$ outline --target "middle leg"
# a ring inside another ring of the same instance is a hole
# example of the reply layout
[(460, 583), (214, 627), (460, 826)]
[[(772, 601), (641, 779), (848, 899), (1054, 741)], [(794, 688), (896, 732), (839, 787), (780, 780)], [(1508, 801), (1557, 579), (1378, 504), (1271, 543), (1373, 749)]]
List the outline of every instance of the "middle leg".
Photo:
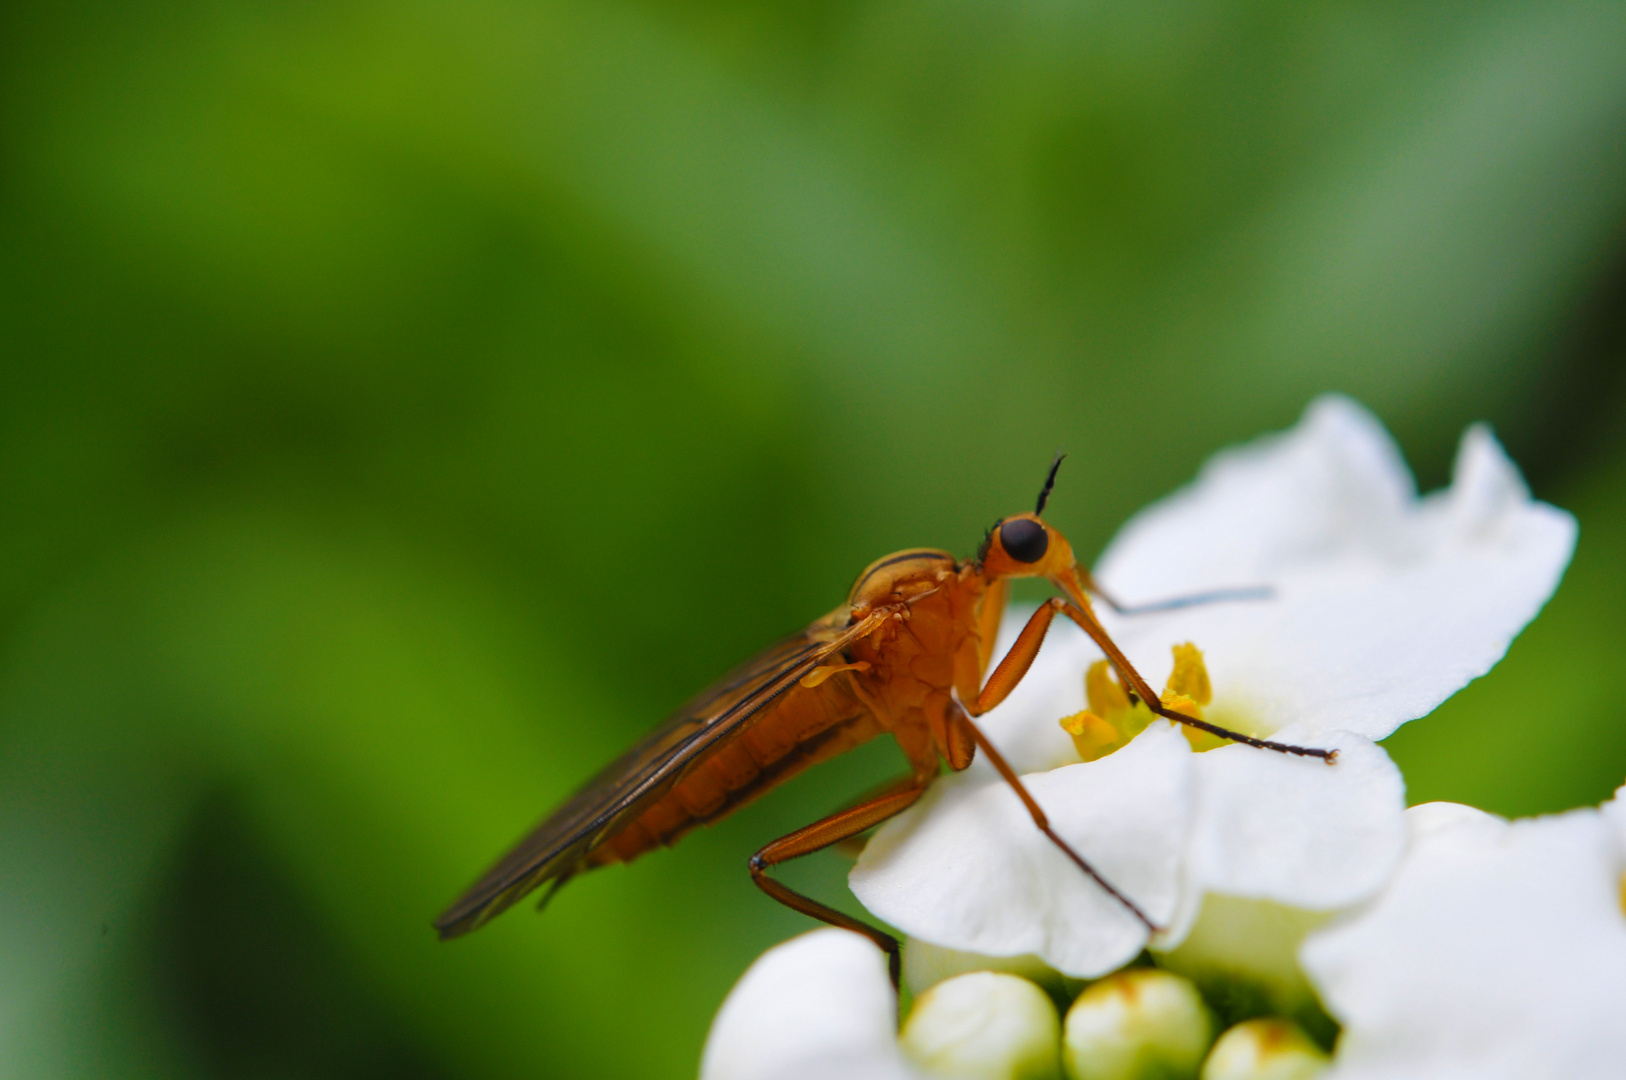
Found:
[(1160, 929), (1136, 904), (1110, 882), (1052, 829), (1047, 816), (1016, 773), (974, 721), (962, 712), (959, 721), (1005, 782), (1011, 787), (1023, 804), (1037, 828), (1061, 851), (1102, 889), (1116, 900), (1147, 928), (1148, 933), (1157, 933)]
[(898, 984), (901, 972), (901, 946), (897, 939), (881, 930), (791, 889), (767, 875), (767, 870), (773, 866), (817, 851), (859, 834), (892, 817), (917, 801), (931, 780), (929, 776), (914, 775), (894, 785), (892, 789), (850, 808), (831, 815), (766, 845), (750, 858), (749, 867), (753, 882), (772, 898), (793, 909), (828, 924), (857, 932), (867, 937), (888, 954), (889, 971), (894, 987)]

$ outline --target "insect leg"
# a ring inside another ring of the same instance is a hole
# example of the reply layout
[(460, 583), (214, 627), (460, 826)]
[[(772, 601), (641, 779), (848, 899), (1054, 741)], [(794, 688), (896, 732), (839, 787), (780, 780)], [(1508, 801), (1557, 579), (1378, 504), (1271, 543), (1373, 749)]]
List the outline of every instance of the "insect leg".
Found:
[(982, 599), (977, 613), (978, 627), (978, 656), (977, 679), (979, 684), (987, 672), (1008, 599), (1010, 578), (999, 578), (989, 585)]
[(562, 872), (549, 883), (544, 893), (535, 905), (535, 911), (541, 913), (558, 892), (578, 871), (579, 867)]
[(1103, 877), (1094, 867), (1053, 831), (1045, 814), (1015, 772), (971, 717), (981, 715), (1001, 702), (1026, 674), (1036, 656), (1056, 612), (1065, 604), (1058, 598), (1041, 605), (1028, 620), (1015, 642), (985, 684), (974, 703), (961, 709), (958, 721), (969, 733), (975, 743), (1023, 803), (1037, 828), (1088, 876), (1146, 926), (1149, 933), (1156, 933), (1159, 929), (1138, 906)]
[(1012, 768), (974, 721), (962, 713), (960, 721), (969, 731), (978, 747), (1023, 803), (1034, 823), (1046, 837), (1101, 888), (1116, 900), (1147, 928), (1148, 933), (1157, 933), (1160, 929), (1138, 906), (1109, 882), (1050, 827), (1047, 816)]
[(1337, 750), (1309, 748), (1261, 739), (1215, 725), (1168, 708), (1090, 613), (1059, 598), (1052, 598), (1040, 610), (1059, 610), (1081, 627), (1103, 651), (1123, 679), (1152, 712), (1169, 720), (1199, 729), (1229, 740), (1251, 746), (1299, 756), (1320, 758), (1330, 765), (1336, 762)]
[(1245, 745), (1301, 756), (1321, 758), (1331, 765), (1336, 761), (1338, 751), (1304, 747), (1261, 739), (1215, 725), (1168, 708), (1090, 613), (1056, 596), (1040, 606), (1030, 618), (1009, 651), (990, 676), (975, 701), (965, 705), (970, 717), (980, 716), (1000, 703), (1023, 678), (1036, 657), (1049, 626), (1058, 611), (1064, 613), (1082, 628), (1102, 650), (1132, 691), (1157, 715)]
[(766, 845), (750, 858), (749, 867), (754, 883), (772, 898), (793, 909), (828, 924), (857, 932), (867, 937), (888, 954), (890, 976), (895, 987), (898, 983), (901, 970), (900, 942), (881, 930), (801, 894), (766, 875), (770, 867), (817, 851), (859, 834), (904, 810), (919, 799), (931, 777), (912, 776), (898, 788), (850, 808), (831, 815)]
[(1106, 591), (1085, 571), (1080, 568), (1078, 573), (1086, 590), (1096, 596), (1117, 614), (1130, 616), (1157, 613), (1211, 603), (1271, 599), (1275, 591), (1268, 586), (1225, 588), (1131, 605), (1123, 603)]
[(1057, 601), (1053, 600), (1040, 606), (1025, 624), (1016, 641), (987, 679), (974, 701), (964, 704), (966, 711), (973, 717), (980, 716), (1003, 701), (1025, 675), (1036, 657), (1056, 612)]

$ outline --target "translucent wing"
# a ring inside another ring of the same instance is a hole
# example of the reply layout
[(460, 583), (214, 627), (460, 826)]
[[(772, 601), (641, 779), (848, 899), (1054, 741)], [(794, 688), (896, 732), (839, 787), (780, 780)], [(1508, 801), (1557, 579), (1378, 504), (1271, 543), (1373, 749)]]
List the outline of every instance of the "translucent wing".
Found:
[(551, 814), (433, 923), (443, 939), (459, 936), (481, 926), (550, 878), (560, 884), (576, 871), (585, 855), (675, 786), (688, 767), (739, 730), (827, 658), (874, 628), (881, 616), (872, 616), (846, 627), (847, 609), (842, 608), (804, 630), (780, 641), (738, 667), (689, 702), (593, 778)]

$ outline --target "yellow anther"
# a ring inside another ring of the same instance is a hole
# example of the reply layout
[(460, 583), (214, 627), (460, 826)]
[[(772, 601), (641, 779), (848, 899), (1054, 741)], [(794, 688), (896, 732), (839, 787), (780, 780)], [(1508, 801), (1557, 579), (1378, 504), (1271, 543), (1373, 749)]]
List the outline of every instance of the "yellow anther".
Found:
[(1165, 690), (1161, 696), (1161, 701), (1164, 707), (1197, 719), (1202, 719), (1202, 711), (1200, 706), (1191, 698), (1170, 688)]
[(1095, 761), (1125, 746), (1151, 722), (1153, 715), (1144, 705), (1131, 705), (1129, 696), (1106, 661), (1097, 661), (1090, 666), (1085, 676), (1085, 688), (1089, 709), (1062, 719), (1061, 726), (1071, 735), (1080, 756), (1084, 761)]
[(1086, 697), (1091, 711), (1101, 717), (1116, 718), (1128, 712), (1131, 707), (1127, 693), (1117, 680), (1108, 662), (1102, 659), (1090, 665), (1085, 678)]
[[(1107, 660), (1091, 664), (1085, 675), (1085, 688), (1089, 709), (1061, 719), (1061, 725), (1071, 736), (1082, 760), (1091, 762), (1120, 749), (1146, 728), (1155, 717), (1144, 703), (1132, 700)], [(1203, 708), (1212, 700), (1212, 688), (1201, 651), (1190, 642), (1173, 646), (1174, 666), (1161, 699), (1163, 706), (1198, 720), (1203, 719)], [(1196, 752), (1201, 752), (1227, 744), (1227, 740), (1182, 724), (1181, 729)]]
[(1623, 914), (1626, 914), (1626, 873), (1623, 873), (1619, 886), (1619, 898), (1620, 904)]
[(1189, 642), (1173, 646), (1174, 666), (1166, 685), (1165, 704), (1169, 692), (1181, 694), (1198, 705), (1208, 705), (1212, 699), (1212, 688), (1201, 651), (1193, 644)]
[(1121, 729), (1093, 712), (1086, 710), (1063, 718), (1060, 722), (1062, 727), (1071, 736), (1081, 758), (1086, 762), (1098, 760), (1127, 744), (1129, 739)]
[[(1203, 708), (1212, 701), (1212, 686), (1201, 651), (1191, 642), (1173, 646), (1174, 665), (1161, 698), (1164, 707), (1197, 719), (1204, 719)], [(1188, 725), (1181, 725), (1181, 730), (1195, 752), (1204, 752), (1227, 744), (1227, 740)]]
[[(1163, 705), (1167, 708), (1195, 719), (1204, 719), (1201, 707), (1188, 696), (1166, 689), (1161, 698)], [(1188, 725), (1180, 725), (1180, 729), (1195, 752), (1202, 752), (1227, 744), (1228, 740)]]

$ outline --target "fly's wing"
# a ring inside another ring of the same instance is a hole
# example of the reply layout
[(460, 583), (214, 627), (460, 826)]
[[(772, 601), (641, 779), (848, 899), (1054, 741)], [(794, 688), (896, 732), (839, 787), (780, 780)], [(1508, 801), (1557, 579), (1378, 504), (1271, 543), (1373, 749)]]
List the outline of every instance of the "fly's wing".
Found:
[(547, 880), (568, 878), (589, 852), (672, 788), (688, 766), (752, 719), (827, 658), (874, 629), (880, 618), (873, 615), (850, 627), (844, 626), (846, 609), (840, 609), (797, 634), (791, 635), (744, 663), (689, 702), (619, 758), (597, 774), (508, 853), (434, 923), (442, 939), (459, 936), (481, 926)]

